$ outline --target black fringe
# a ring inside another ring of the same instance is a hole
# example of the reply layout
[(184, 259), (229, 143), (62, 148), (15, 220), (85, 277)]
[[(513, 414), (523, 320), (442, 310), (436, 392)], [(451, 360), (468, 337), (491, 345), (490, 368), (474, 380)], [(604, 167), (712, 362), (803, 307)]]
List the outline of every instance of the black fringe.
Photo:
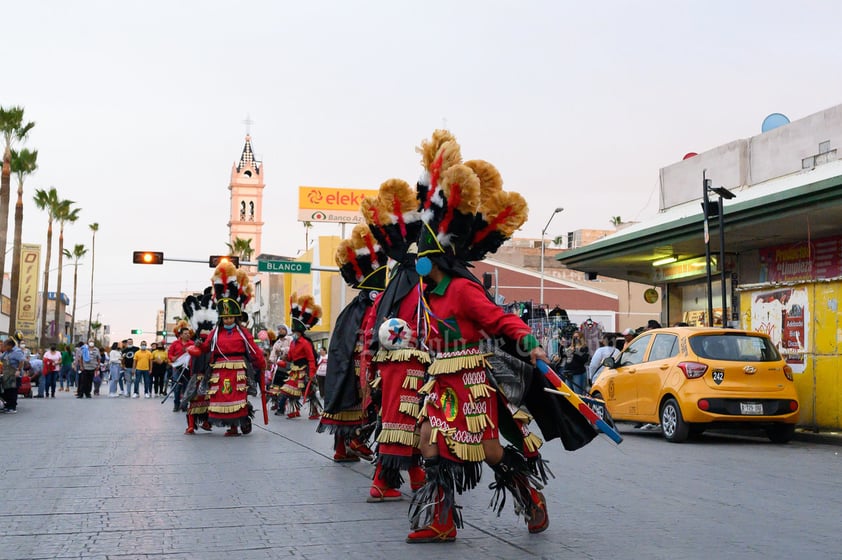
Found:
[(515, 514), (523, 517), (528, 523), (532, 518), (533, 504), (530, 489), (542, 490), (543, 485), (540, 479), (531, 472), (530, 466), (522, 453), (513, 446), (509, 445), (504, 450), (503, 458), (498, 464), (491, 466), (495, 473), (495, 481), (488, 485), (493, 492), (489, 505), (500, 516), (506, 502), (506, 492), (511, 493), (514, 504)]
[(540, 454), (538, 455), (527, 459), (528, 466), (530, 473), (540, 480), (545, 486), (548, 482), (550, 477), (555, 478), (554, 473), (549, 469), (549, 460), (544, 460)]
[(324, 433), (326, 432), (330, 435), (338, 436), (347, 439), (357, 436), (359, 430), (359, 426), (338, 425), (334, 424), (327, 424), (320, 422), (316, 429), (317, 433)]
[[(381, 462), (379, 472), (379, 478), (388, 488), (399, 489), (404, 481), (399, 469), (387, 466)], [(378, 470), (375, 470), (375, 474), (377, 474)], [(376, 480), (374, 484), (378, 484)]]
[(436, 457), (423, 460), (426, 473), (426, 483), (413, 496), (409, 509), (409, 517), (412, 529), (417, 530), (432, 524), (436, 513), (438, 514), (437, 522), (442, 523), (446, 521), (448, 513), (452, 512), (454, 524), (458, 529), (463, 527), (461, 512), (461, 507), (455, 504), (455, 495), (457, 491), (455, 473), (461, 465)]

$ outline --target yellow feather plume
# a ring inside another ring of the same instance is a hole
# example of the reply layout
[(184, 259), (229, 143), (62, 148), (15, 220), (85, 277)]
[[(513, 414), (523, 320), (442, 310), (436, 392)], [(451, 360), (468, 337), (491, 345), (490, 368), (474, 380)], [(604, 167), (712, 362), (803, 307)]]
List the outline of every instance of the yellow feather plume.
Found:
[(461, 153), (461, 149), (458, 143), (453, 139), (442, 144), (435, 156), (436, 160), (441, 154), (442, 162), (440, 169), (440, 173), (443, 174), (448, 169), (456, 165), (461, 164), (462, 160)]
[(450, 131), (446, 130), (438, 129), (434, 131), (430, 140), (423, 140), (420, 147), (416, 147), (416, 151), (422, 155), (422, 166), (428, 171), (439, 149), (444, 142), (451, 141), (455, 141), (455, 138)]
[[(378, 195), (379, 203), (391, 214), (395, 214), (395, 207), (399, 208), (401, 214), (414, 210), (417, 206), (416, 193), (409, 184), (401, 179), (393, 178), (387, 180), (381, 184)], [(395, 202), (399, 203), (396, 206)]]
[(235, 278), (236, 277), (237, 269), (231, 262), (223, 262), (218, 265), (215, 269), (211, 280), (214, 284), (218, 280), (224, 278), (226, 282)]
[(496, 225), (495, 229), (508, 238), (525, 223), (528, 217), (528, 206), (526, 201), (523, 196), (516, 192), (511, 192), (501, 191), (491, 196), (479, 209), (486, 221), (490, 223), (507, 210), (511, 211), (506, 218)]
[(483, 160), (470, 160), (463, 163), (473, 170), (480, 180), (481, 192), (480, 190), (481, 205), (485, 204), (486, 200), (496, 193), (502, 191), (503, 182), (499, 172), (491, 163)]
[(459, 164), (451, 167), (445, 171), (440, 182), (449, 205), (453, 200), (453, 189), (458, 186), (459, 189), (457, 209), (464, 214), (469, 214), (476, 213), (480, 204), (480, 181), (476, 174), (467, 166)]
[(350, 239), (340, 241), (337, 247), (335, 255), (335, 262), (338, 267), (341, 267), (348, 263), (348, 251), (349, 247), (353, 252), (353, 244)]

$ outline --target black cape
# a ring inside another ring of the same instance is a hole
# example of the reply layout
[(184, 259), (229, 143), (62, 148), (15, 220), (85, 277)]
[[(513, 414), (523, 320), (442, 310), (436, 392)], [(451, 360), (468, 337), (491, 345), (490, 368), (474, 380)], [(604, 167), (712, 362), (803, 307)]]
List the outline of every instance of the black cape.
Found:
[(360, 403), (359, 388), (359, 382), (356, 376), (353, 355), (357, 339), (365, 313), (372, 304), (369, 290), (361, 290), (353, 300), (342, 310), (337, 318), (329, 346), (327, 367), (325, 381), (324, 409), (326, 413), (334, 414), (340, 411), (348, 409)]

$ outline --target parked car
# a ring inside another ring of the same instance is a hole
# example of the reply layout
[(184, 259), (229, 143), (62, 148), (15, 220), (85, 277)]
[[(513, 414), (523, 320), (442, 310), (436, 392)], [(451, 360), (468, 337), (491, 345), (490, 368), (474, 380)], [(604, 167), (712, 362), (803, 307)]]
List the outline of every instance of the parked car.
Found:
[(771, 441), (784, 444), (792, 438), (799, 414), (799, 403), (791, 369), (785, 362), (768, 335), (756, 332), (716, 328), (676, 327), (645, 331), (632, 340), (617, 358), (607, 358), (603, 363), (605, 368), (591, 389), (592, 396), (604, 400), (613, 420), (660, 424), (663, 435), (670, 442), (683, 442), (692, 434), (699, 434), (711, 427), (762, 427)]

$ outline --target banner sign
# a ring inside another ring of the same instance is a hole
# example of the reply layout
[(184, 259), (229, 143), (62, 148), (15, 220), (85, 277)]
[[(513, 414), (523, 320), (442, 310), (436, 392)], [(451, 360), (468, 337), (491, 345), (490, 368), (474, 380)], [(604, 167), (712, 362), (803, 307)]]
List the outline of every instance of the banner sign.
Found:
[(363, 218), (360, 212), (360, 208), (363, 198), (376, 196), (379, 190), (354, 189), (326, 187), (299, 186), (299, 208), (298, 221), (315, 222), (361, 223)]
[(761, 266), (760, 271), (760, 281), (774, 283), (793, 282), (836, 278), (842, 276), (842, 235), (815, 240), (810, 242), (802, 242), (760, 249), (759, 254)]
[(21, 244), (20, 277), (17, 298), (16, 323), (14, 328), (22, 332), (24, 339), (33, 343), (37, 335), (38, 285), (40, 262), (40, 254), (41, 246), (37, 244)]

